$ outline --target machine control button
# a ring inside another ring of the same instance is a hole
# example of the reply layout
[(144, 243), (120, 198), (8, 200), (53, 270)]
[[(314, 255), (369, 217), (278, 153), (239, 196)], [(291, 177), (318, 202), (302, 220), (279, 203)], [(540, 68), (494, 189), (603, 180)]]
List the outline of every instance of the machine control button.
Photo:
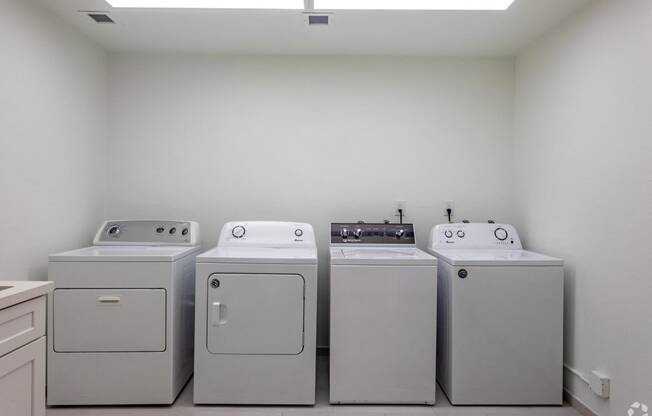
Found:
[(174, 227), (173, 227), (169, 230), (169, 234), (172, 235), (176, 234), (177, 229)]
[(158, 227), (156, 230), (156, 231), (158, 234), (162, 234), (165, 230), (165, 228), (163, 227)]
[(108, 230), (108, 232), (109, 236), (114, 237), (118, 237), (118, 236), (121, 232), (120, 227), (117, 225), (112, 225)]
[(189, 231), (188, 228), (184, 228), (181, 233), (182, 233), (183, 236), (186, 236), (187, 235)]
[(362, 237), (363, 231), (361, 228), (358, 228), (354, 230), (353, 234), (356, 239), (360, 239)]
[(448, 238), (452, 238), (453, 236), (453, 232), (450, 230), (446, 230), (444, 233), (445, 237)]
[(460, 269), (458, 272), (458, 277), (464, 279), (468, 277), (468, 271), (465, 269)]
[(297, 237), (302, 237), (303, 235), (304, 234), (302, 229), (295, 229), (294, 234)]
[(220, 281), (216, 278), (211, 280), (210, 285), (213, 288), (218, 288), (220, 285)]
[(237, 226), (235, 226), (232, 230), (232, 236), (239, 239), (240, 238), (244, 237), (245, 233), (246, 235), (246, 230), (243, 226), (239, 225)]
[(457, 236), (460, 238), (464, 238), (465, 236), (465, 232), (462, 230), (458, 230), (457, 232)]
[(342, 228), (340, 232), (340, 236), (344, 239), (347, 239), (348, 237), (348, 229), (346, 228)]
[(508, 232), (503, 228), (500, 227), (495, 229), (494, 234), (497, 239), (501, 241), (505, 241), (508, 237)]
[(405, 230), (403, 229), (398, 229), (395, 233), (396, 240), (397, 239), (401, 239), (405, 234)]

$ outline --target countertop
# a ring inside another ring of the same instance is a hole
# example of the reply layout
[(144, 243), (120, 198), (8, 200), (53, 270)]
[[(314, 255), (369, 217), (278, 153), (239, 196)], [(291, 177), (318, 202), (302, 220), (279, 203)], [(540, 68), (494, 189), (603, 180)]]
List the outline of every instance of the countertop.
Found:
[(54, 283), (49, 281), (0, 281), (0, 310), (49, 293), (54, 287)]

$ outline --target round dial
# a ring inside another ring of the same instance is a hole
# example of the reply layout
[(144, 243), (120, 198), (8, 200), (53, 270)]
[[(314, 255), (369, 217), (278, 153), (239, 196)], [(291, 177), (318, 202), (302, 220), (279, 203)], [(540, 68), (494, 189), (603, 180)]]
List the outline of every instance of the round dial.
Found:
[(457, 236), (460, 238), (464, 238), (465, 236), (465, 232), (462, 230), (458, 230), (457, 232)]
[(398, 239), (402, 238), (405, 234), (405, 230), (404, 229), (400, 229), (395, 232), (395, 237)]
[(356, 239), (360, 239), (362, 237), (363, 231), (362, 229), (358, 228), (354, 230), (353, 234)]
[(303, 230), (301, 229), (295, 229), (294, 233), (296, 237), (300, 237), (303, 236)]
[(340, 232), (340, 236), (344, 239), (348, 238), (348, 229), (346, 228), (342, 228)]
[(243, 226), (239, 225), (237, 226), (235, 226), (232, 230), (232, 236), (236, 238), (242, 238), (246, 234), (246, 230)]
[(495, 229), (494, 234), (497, 239), (501, 241), (505, 241), (508, 237), (508, 233), (504, 228), (500, 228), (500, 227)]
[(121, 232), (120, 227), (116, 225), (114, 225), (110, 227), (107, 232), (108, 232), (109, 236), (114, 237), (118, 237), (118, 236)]
[(453, 236), (453, 232), (450, 230), (446, 230), (444, 233), (445, 237), (448, 238), (452, 238)]

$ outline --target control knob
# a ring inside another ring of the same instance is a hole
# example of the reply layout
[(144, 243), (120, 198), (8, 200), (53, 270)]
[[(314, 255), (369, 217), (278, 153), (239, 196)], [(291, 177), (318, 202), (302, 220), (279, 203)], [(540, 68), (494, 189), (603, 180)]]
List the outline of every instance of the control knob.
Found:
[(448, 238), (452, 238), (453, 236), (453, 232), (450, 230), (446, 230), (444, 233), (445, 237)]
[(464, 238), (465, 236), (465, 232), (462, 230), (458, 230), (457, 232), (457, 236), (460, 238)]
[(396, 240), (397, 239), (401, 239), (405, 234), (405, 230), (403, 229), (398, 229), (395, 233)]
[(239, 239), (243, 237), (246, 233), (246, 229), (242, 226), (240, 225), (236, 225), (232, 230), (232, 236)]
[(500, 228), (500, 227), (495, 229), (494, 234), (497, 239), (501, 241), (505, 241), (508, 237), (508, 233), (504, 228)]
[(118, 236), (121, 232), (120, 227), (117, 225), (112, 225), (108, 230), (108, 232), (109, 236), (114, 237), (118, 237)]
[(361, 228), (358, 228), (354, 230), (353, 234), (356, 239), (360, 239), (362, 237), (363, 231)]
[(340, 232), (340, 236), (344, 239), (347, 239), (348, 237), (348, 229), (346, 228), (342, 228)]

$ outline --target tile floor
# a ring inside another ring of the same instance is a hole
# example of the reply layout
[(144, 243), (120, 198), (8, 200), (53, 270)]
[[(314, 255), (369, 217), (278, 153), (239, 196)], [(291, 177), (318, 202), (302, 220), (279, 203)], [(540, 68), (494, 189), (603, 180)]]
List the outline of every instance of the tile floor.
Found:
[(581, 416), (578, 412), (568, 405), (561, 407), (452, 407), (441, 391), (437, 391), (437, 403), (434, 407), (424, 406), (365, 406), (361, 405), (351, 406), (331, 406), (328, 402), (328, 357), (318, 357), (317, 405), (313, 407), (284, 407), (230, 406), (192, 406), (192, 379), (181, 393), (174, 405), (170, 406), (104, 407), (60, 407), (48, 408), (45, 416), (228, 416), (357, 416), (397, 416), (402, 415), (427, 416), (516, 416), (520, 415), (531, 416)]

